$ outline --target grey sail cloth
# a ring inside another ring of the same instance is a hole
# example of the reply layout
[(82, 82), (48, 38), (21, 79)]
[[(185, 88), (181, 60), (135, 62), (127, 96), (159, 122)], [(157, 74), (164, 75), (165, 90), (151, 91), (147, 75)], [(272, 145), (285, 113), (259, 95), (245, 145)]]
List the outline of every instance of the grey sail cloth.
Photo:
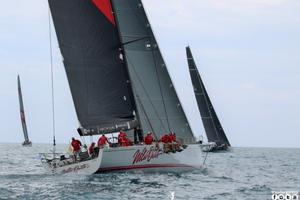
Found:
[(225, 144), (230, 147), (230, 144), (227, 138), (220, 122), (214, 109), (206, 90), (200, 75), (197, 68), (191, 52), (190, 47), (186, 47), (186, 50), (190, 74), (198, 106), (207, 137), (209, 142), (216, 142), (218, 145)]
[[(87, 130), (88, 134), (99, 134), (131, 129), (138, 125), (135, 115), (135, 103), (127, 73), (126, 64), (123, 60), (120, 50), (120, 41), (117, 28), (108, 15), (112, 13), (108, 4), (100, 4), (104, 1), (93, 0), (49, 0), (49, 4), (62, 56), (78, 119), (82, 127)], [(101, 11), (100, 6), (105, 6)], [(95, 2), (98, 2), (98, 8)]]
[(178, 97), (164, 61), (155, 38), (141, 1), (139, 0), (112, 0), (113, 9), (121, 38), (121, 40), (127, 63), (130, 79), (131, 79), (136, 100), (138, 113), (142, 128), (144, 132), (153, 132), (159, 137), (171, 131), (175, 132), (178, 139), (191, 144), (195, 139)]
[(17, 80), (18, 86), (18, 93), (20, 109), (20, 116), (23, 130), (25, 142), (29, 142), (28, 132), (27, 129), (25, 117), (25, 113), (24, 109), (22, 93), (21, 86), (20, 78), (18, 74)]

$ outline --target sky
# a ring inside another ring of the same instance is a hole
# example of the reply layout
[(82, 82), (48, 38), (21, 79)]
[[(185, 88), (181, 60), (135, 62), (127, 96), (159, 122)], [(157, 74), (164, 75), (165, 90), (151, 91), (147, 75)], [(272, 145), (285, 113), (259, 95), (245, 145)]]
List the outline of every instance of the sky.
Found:
[[(192, 86), (189, 76), (185, 53), (185, 47), (190, 44), (195, 60), (213, 104), (232, 146), (241, 147), (300, 147), (300, 136), (298, 128), (300, 121), (300, 0), (189, 0), (143, 0), (144, 5), (172, 79), (195, 135), (205, 135), (193, 92)], [(51, 82), (49, 47), (48, 14), (48, 5), (46, 0), (17, 0), (1, 2), (0, 10), (0, 78), (0, 143), (23, 143), (22, 127), (20, 122), (17, 89), (17, 74), (21, 76), (23, 95), (29, 135), (33, 143), (51, 143), (52, 137)], [(55, 34), (52, 27), (53, 34), (55, 106), (56, 135), (58, 143), (67, 143), (72, 136), (77, 136), (76, 130), (78, 123)]]

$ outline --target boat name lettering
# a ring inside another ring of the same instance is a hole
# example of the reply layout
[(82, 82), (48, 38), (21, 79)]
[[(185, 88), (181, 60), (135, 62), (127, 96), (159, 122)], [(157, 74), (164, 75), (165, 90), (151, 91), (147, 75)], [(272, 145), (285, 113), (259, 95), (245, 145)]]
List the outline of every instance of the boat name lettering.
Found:
[(83, 164), (81, 165), (77, 165), (73, 167), (69, 167), (68, 169), (65, 169), (61, 172), (64, 173), (68, 173), (75, 172), (86, 168), (90, 168), (89, 167), (87, 164)]
[(141, 151), (142, 150), (138, 150), (134, 153), (133, 158), (133, 164), (134, 164), (147, 160), (149, 163), (152, 159), (159, 158), (157, 157), (163, 153), (158, 149), (153, 146), (148, 150), (146, 147)]

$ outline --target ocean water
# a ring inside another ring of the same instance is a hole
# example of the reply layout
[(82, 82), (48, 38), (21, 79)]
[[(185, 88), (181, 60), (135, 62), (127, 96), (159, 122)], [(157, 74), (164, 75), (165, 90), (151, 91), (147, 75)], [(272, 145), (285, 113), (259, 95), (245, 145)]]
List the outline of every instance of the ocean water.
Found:
[[(35, 144), (30, 148), (25, 148), (18, 144), (0, 144), (0, 199), (117, 199), (172, 199), (172, 195), (176, 199), (232, 200), (236, 199), (241, 200), (271, 200), (272, 191), (300, 191), (300, 149), (253, 148), (233, 148), (231, 152), (223, 153), (209, 153), (205, 169), (190, 172), (180, 173), (112, 173), (87, 176), (71, 175), (65, 175), (57, 176), (45, 174), (38, 157), (38, 152), (47, 152), (51, 147), (51, 145), (42, 145)], [(57, 149), (66, 150), (66, 145), (59, 145)]]

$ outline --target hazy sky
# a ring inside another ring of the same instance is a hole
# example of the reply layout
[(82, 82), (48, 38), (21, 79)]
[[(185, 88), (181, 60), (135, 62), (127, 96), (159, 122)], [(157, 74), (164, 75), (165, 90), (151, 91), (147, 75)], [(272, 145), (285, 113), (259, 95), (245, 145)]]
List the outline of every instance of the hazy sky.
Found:
[[(203, 128), (198, 109), (196, 105), (188, 72), (185, 53), (185, 45), (190, 45), (207, 89), (222, 124), (233, 146), (300, 147), (300, 133), (298, 128), (300, 121), (300, 0), (163, 0), (143, 0), (146, 10), (180, 98), (196, 135), (204, 134)], [(48, 25), (48, 6), (46, 0), (17, 0), (1, 2), (0, 13), (0, 109), (1, 142), (14, 142), (21, 143), (23, 139), (21, 125), (19, 117), (16, 76), (20, 74), (22, 82), (28, 129), (31, 140), (35, 143), (52, 141), (51, 92)], [(54, 46), (54, 58), (57, 143), (66, 143), (73, 136), (77, 136), (75, 129), (79, 127), (57, 44), (55, 37)]]

